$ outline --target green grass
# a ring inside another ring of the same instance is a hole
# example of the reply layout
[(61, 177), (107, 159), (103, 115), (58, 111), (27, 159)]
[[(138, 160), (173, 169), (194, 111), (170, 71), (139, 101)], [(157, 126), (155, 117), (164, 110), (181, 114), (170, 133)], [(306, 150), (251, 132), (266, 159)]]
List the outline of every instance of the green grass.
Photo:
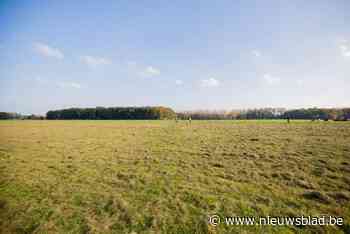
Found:
[[(192, 121), (191, 125), (184, 121), (177, 123), (173, 121), (0, 121), (0, 232), (5, 233), (254, 233), (349, 233), (350, 225), (350, 122), (327, 122), (293, 121), (289, 124), (284, 121)], [(315, 216), (324, 214), (344, 217), (346, 225), (340, 227), (330, 226), (309, 226), (305, 227), (285, 226), (227, 226), (223, 224), (213, 228), (206, 220), (211, 213), (223, 216)]]

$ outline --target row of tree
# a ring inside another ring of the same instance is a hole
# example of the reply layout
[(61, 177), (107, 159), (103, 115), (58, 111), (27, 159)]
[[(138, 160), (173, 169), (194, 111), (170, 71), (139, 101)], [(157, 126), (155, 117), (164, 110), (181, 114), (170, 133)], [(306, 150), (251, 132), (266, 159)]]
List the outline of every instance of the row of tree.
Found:
[(322, 109), (316, 108), (311, 108), (307, 109), (301, 109), (291, 110), (284, 113), (283, 116), (284, 118), (301, 119), (312, 119), (333, 120), (350, 120), (350, 108), (320, 108)]
[(22, 116), (16, 113), (0, 112), (0, 118), (1, 120), (8, 119), (20, 119), (20, 116)]
[(0, 113), (0, 120), (15, 119), (31, 119), (35, 120), (40, 119), (45, 119), (45, 117), (44, 116), (36, 115), (24, 115), (17, 113), (1, 112)]
[[(317, 119), (328, 120), (350, 120), (350, 108), (313, 108), (303, 109), (287, 110), (283, 108), (266, 108), (242, 110), (223, 111), (208, 111), (204, 110), (200, 111), (187, 111), (176, 113), (171, 109), (166, 107), (113, 107), (109, 108), (99, 107), (94, 108), (73, 108), (49, 111), (46, 115), (46, 119), (88, 119), (92, 120), (97, 119), (105, 120), (114, 119), (173, 119), (181, 119), (208, 120), (242, 119), (308, 119), (313, 120)], [(45, 116), (33, 115), (23, 115), (15, 113), (0, 112), (0, 119), (45, 119)]]
[(284, 108), (262, 108), (258, 109), (239, 110), (225, 111), (207, 111), (203, 110), (199, 111), (185, 111), (176, 114), (179, 119), (188, 119), (190, 118), (200, 120), (214, 120), (237, 119), (301, 119), (307, 119), (314, 120), (318, 119), (327, 120), (350, 120), (350, 108), (311, 108), (303, 109), (287, 110)]
[(177, 113), (177, 116), (181, 119), (188, 119), (190, 116), (192, 119), (203, 120), (214, 120), (237, 119), (278, 119), (283, 118), (283, 114), (287, 111), (283, 108), (262, 108), (260, 109), (237, 110), (226, 111), (224, 110), (211, 111), (207, 110), (195, 111), (188, 111)]
[(67, 109), (57, 110), (48, 111), (46, 115), (46, 119), (72, 119), (109, 120), (136, 119), (175, 119), (176, 113), (172, 109), (165, 107), (159, 107), (114, 107), (106, 108), (102, 107), (90, 108), (71, 108)]

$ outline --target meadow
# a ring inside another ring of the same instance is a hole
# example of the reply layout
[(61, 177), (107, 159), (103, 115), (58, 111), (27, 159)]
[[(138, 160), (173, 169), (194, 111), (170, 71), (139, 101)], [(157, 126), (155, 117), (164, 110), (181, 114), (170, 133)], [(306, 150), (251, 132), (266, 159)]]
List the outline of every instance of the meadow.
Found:
[[(263, 121), (194, 121), (190, 124), (185, 121), (80, 121), (40, 121), (0, 120), (0, 233), (238, 233), (350, 233), (350, 122), (316, 121), (292, 121), (289, 125), (285, 120)], [(341, 226), (280, 226), (258, 225), (221, 225), (213, 226), (208, 223), (208, 216), (213, 214), (221, 216), (272, 216), (287, 217), (330, 215), (344, 218), (345, 224)]]

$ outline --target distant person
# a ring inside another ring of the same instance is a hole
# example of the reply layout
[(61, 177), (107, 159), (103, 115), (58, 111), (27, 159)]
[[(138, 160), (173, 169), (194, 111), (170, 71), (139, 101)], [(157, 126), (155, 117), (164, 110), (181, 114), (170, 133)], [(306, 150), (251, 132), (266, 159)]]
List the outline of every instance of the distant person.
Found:
[(191, 124), (191, 117), (189, 117), (189, 124)]
[(287, 123), (290, 123), (290, 117), (287, 118)]

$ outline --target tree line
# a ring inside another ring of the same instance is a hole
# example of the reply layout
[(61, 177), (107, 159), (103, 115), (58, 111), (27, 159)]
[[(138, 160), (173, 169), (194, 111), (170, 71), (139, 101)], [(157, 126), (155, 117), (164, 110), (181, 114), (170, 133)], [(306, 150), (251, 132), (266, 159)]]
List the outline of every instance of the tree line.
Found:
[(92, 120), (125, 120), (132, 119), (136, 120), (149, 119), (174, 119), (176, 116), (175, 112), (170, 108), (160, 106), (158, 107), (111, 107), (107, 108), (103, 107), (89, 108), (73, 108), (58, 110), (54, 110), (48, 111), (46, 115), (46, 119), (68, 119), (75, 120), (73, 119)]
[(31, 114), (32, 115), (25, 115), (17, 113), (7, 112), (0, 112), (0, 120), (15, 119), (22, 119), (20, 120), (29, 119), (35, 120), (40, 119), (45, 119), (45, 117), (43, 116)]
[(180, 119), (188, 119), (190, 118), (194, 120), (222, 120), (235, 119), (239, 120), (250, 119), (304, 119), (315, 120), (319, 119), (324, 120), (350, 120), (350, 108), (311, 108), (301, 109), (287, 110), (284, 108), (259, 108), (257, 109), (240, 110), (224, 111), (207, 111), (203, 110), (199, 111), (186, 111), (177, 113), (177, 117)]
[(163, 107), (111, 107), (107, 108), (103, 107), (97, 107), (95, 108), (72, 108), (57, 110), (52, 110), (47, 112), (46, 116), (34, 115), (23, 115), (16, 113), (0, 112), (0, 119), (64, 119), (109, 120), (148, 119), (188, 119), (190, 118), (194, 120), (224, 120), (235, 119), (239, 120), (250, 119), (304, 119), (314, 120), (318, 119), (327, 120), (350, 120), (350, 108), (312, 108), (288, 110), (284, 108), (263, 108), (242, 110), (238, 110), (224, 111), (226, 110), (216, 111), (203, 110), (195, 111), (186, 111), (175, 113), (171, 108)]

